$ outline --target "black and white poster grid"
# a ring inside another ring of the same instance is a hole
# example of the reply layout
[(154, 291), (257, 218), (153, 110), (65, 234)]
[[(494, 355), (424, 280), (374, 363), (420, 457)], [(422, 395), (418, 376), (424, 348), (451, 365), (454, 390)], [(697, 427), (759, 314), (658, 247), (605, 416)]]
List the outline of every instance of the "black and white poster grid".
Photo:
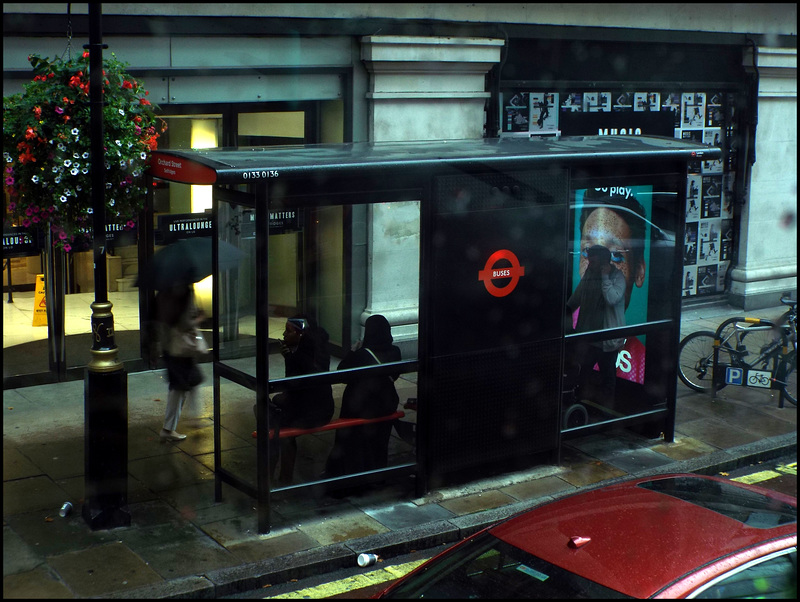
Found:
[[(735, 107), (732, 93), (716, 90), (678, 91), (674, 90), (648, 91), (625, 90), (548, 92), (528, 90), (515, 90), (505, 95), (500, 95), (502, 135), (521, 136), (557, 134), (559, 130), (558, 114), (562, 112), (584, 112), (671, 111), (674, 116), (674, 138), (725, 148)], [(718, 265), (731, 261), (734, 242), (732, 237), (733, 187), (736, 172), (726, 171), (724, 160), (698, 161), (690, 163), (687, 179), (685, 219), (687, 230), (696, 240), (686, 240), (684, 251), (685, 278), (684, 295), (707, 294), (723, 291), (727, 264), (718, 269)], [(717, 233), (716, 241), (709, 238), (712, 231)], [(701, 238), (701, 225), (708, 238)], [(729, 232), (731, 238), (724, 238), (723, 232)], [(713, 277), (708, 268), (715, 267)], [(721, 220), (728, 220), (724, 228)], [(703, 266), (701, 271), (694, 266)], [(713, 227), (709, 220), (715, 220)]]

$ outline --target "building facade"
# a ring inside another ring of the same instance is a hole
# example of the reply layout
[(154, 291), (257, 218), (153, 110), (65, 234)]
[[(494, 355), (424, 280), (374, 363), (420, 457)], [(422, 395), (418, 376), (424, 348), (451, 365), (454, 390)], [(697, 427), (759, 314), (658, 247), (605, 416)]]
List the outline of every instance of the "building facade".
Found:
[[(169, 128), (160, 146), (171, 149), (309, 143), (335, 143), (604, 134), (653, 134), (694, 140), (723, 147), (723, 161), (697, 164), (688, 177), (683, 287), (686, 302), (724, 301), (748, 311), (774, 305), (783, 292), (796, 291), (796, 95), (796, 4), (653, 4), (632, 12), (628, 4), (226, 4), (172, 5), (146, 4), (103, 4), (103, 42), (146, 86)], [(388, 316), (397, 340), (412, 347), (417, 335), (419, 284), (419, 206), (407, 201), (379, 203), (354, 212), (277, 218), (269, 255), (287, 258), (271, 267), (270, 303), (277, 316), (310, 310), (331, 333), (332, 345), (345, 350), (359, 337), (365, 319), (376, 312)], [(27, 55), (57, 56), (80, 51), (88, 41), (87, 5), (5, 3), (4, 8), (4, 96), (18, 92), (31, 75)], [(75, 340), (68, 324), (54, 333), (52, 320), (47, 332), (22, 322), (19, 337), (3, 345), (59, 336), (65, 343), (50, 347), (22, 368), (4, 367), (4, 387), (31, 381), (26, 375), (67, 378), (81, 374), (89, 346)], [(154, 227), (154, 245), (164, 244), (167, 223), (190, 224), (210, 206), (208, 186), (157, 185), (147, 219)], [(134, 285), (143, 238), (117, 241), (109, 247), (109, 291), (137, 294)], [(76, 300), (93, 289), (89, 254), (74, 253), (64, 259), (64, 313), (87, 311)], [(16, 255), (10, 247), (3, 286), (7, 293), (31, 291), (46, 262), (39, 253)], [(148, 366), (139, 345), (120, 350), (131, 369)], [(117, 333), (139, 330), (138, 303), (129, 326), (117, 322)], [(348, 280), (346, 275), (359, 265), (369, 265), (364, 279)]]

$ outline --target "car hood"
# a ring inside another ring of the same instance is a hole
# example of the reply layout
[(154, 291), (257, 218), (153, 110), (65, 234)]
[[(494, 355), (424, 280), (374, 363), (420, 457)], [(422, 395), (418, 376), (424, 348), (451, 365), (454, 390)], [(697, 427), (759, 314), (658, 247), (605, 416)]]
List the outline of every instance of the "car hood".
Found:
[(696, 568), (740, 550), (752, 547), (764, 541), (796, 532), (796, 523), (768, 528), (758, 528), (708, 509), (665, 494), (636, 486), (637, 481), (573, 496), (542, 506), (492, 528), (492, 535), (551, 563), (620, 592), (637, 597), (652, 596), (665, 586)]

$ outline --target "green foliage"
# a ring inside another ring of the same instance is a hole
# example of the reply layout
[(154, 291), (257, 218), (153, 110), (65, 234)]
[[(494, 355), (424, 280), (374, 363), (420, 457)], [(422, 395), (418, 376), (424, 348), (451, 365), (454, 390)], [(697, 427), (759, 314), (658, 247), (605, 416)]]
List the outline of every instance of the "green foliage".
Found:
[[(92, 223), (89, 73), (89, 51), (77, 58), (48, 60), (35, 55), (28, 57), (34, 72), (33, 80), (24, 86), (26, 92), (3, 98), (3, 155), (5, 163), (4, 186), (7, 204), (5, 223), (26, 227), (33, 235), (49, 227), (53, 233), (54, 245), (67, 251), (81, 248), (89, 243)], [(125, 72), (127, 65), (118, 61), (113, 52), (103, 65), (103, 116), (106, 223), (132, 228), (145, 202), (144, 172), (147, 168), (150, 153), (157, 148), (157, 139), (167, 126), (154, 115), (157, 108), (146, 99), (148, 93), (141, 84)]]

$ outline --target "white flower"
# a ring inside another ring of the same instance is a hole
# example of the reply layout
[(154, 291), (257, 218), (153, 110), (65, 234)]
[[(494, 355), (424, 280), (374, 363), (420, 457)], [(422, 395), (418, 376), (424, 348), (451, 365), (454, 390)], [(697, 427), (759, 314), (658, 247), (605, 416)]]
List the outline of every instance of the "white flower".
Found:
[(53, 166), (52, 171), (52, 173), (59, 173), (57, 172), (61, 169), (57, 166)]
[(81, 171), (77, 168), (72, 168), (70, 171), (71, 174), (74, 175), (78, 175), (80, 172)]
[(38, 183), (39, 179), (40, 178), (36, 175), (33, 175), (31, 179), (33, 183)]
[(83, 153), (82, 158), (87, 159), (90, 157), (90, 153), (88, 151)]
[(93, 208), (89, 207), (87, 210), (88, 215), (93, 213)]
[(147, 156), (145, 152), (141, 152), (140, 155), (141, 159), (144, 160), (148, 157)]
[(64, 166), (68, 168), (71, 166), (72, 162), (72, 161), (67, 159), (67, 160), (64, 161)]
[(61, 195), (60, 200), (63, 203), (67, 202), (68, 199), (67, 196), (63, 195)]
[(71, 130), (71, 134), (75, 136), (78, 136), (79, 134), (79, 130), (78, 128), (74, 128)]
[(57, 147), (58, 149), (58, 150), (62, 151), (62, 152), (66, 150), (66, 146), (63, 143), (59, 142)]
[(113, 207), (115, 204), (115, 199), (112, 199), (109, 201), (109, 205)]
[(72, 154), (74, 159), (78, 159), (80, 158), (80, 154), (76, 152)]
[(125, 115), (125, 114), (124, 110), (120, 108), (121, 109), (118, 109), (119, 114), (123, 116)]
[(89, 169), (85, 167), (80, 171), (84, 174), (88, 174), (89, 173)]
[(116, 141), (115, 139), (115, 144), (118, 146), (122, 146), (122, 145), (121, 141), (117, 139)]
[(61, 177), (59, 174), (54, 180), (55, 183), (58, 184), (61, 182)]

